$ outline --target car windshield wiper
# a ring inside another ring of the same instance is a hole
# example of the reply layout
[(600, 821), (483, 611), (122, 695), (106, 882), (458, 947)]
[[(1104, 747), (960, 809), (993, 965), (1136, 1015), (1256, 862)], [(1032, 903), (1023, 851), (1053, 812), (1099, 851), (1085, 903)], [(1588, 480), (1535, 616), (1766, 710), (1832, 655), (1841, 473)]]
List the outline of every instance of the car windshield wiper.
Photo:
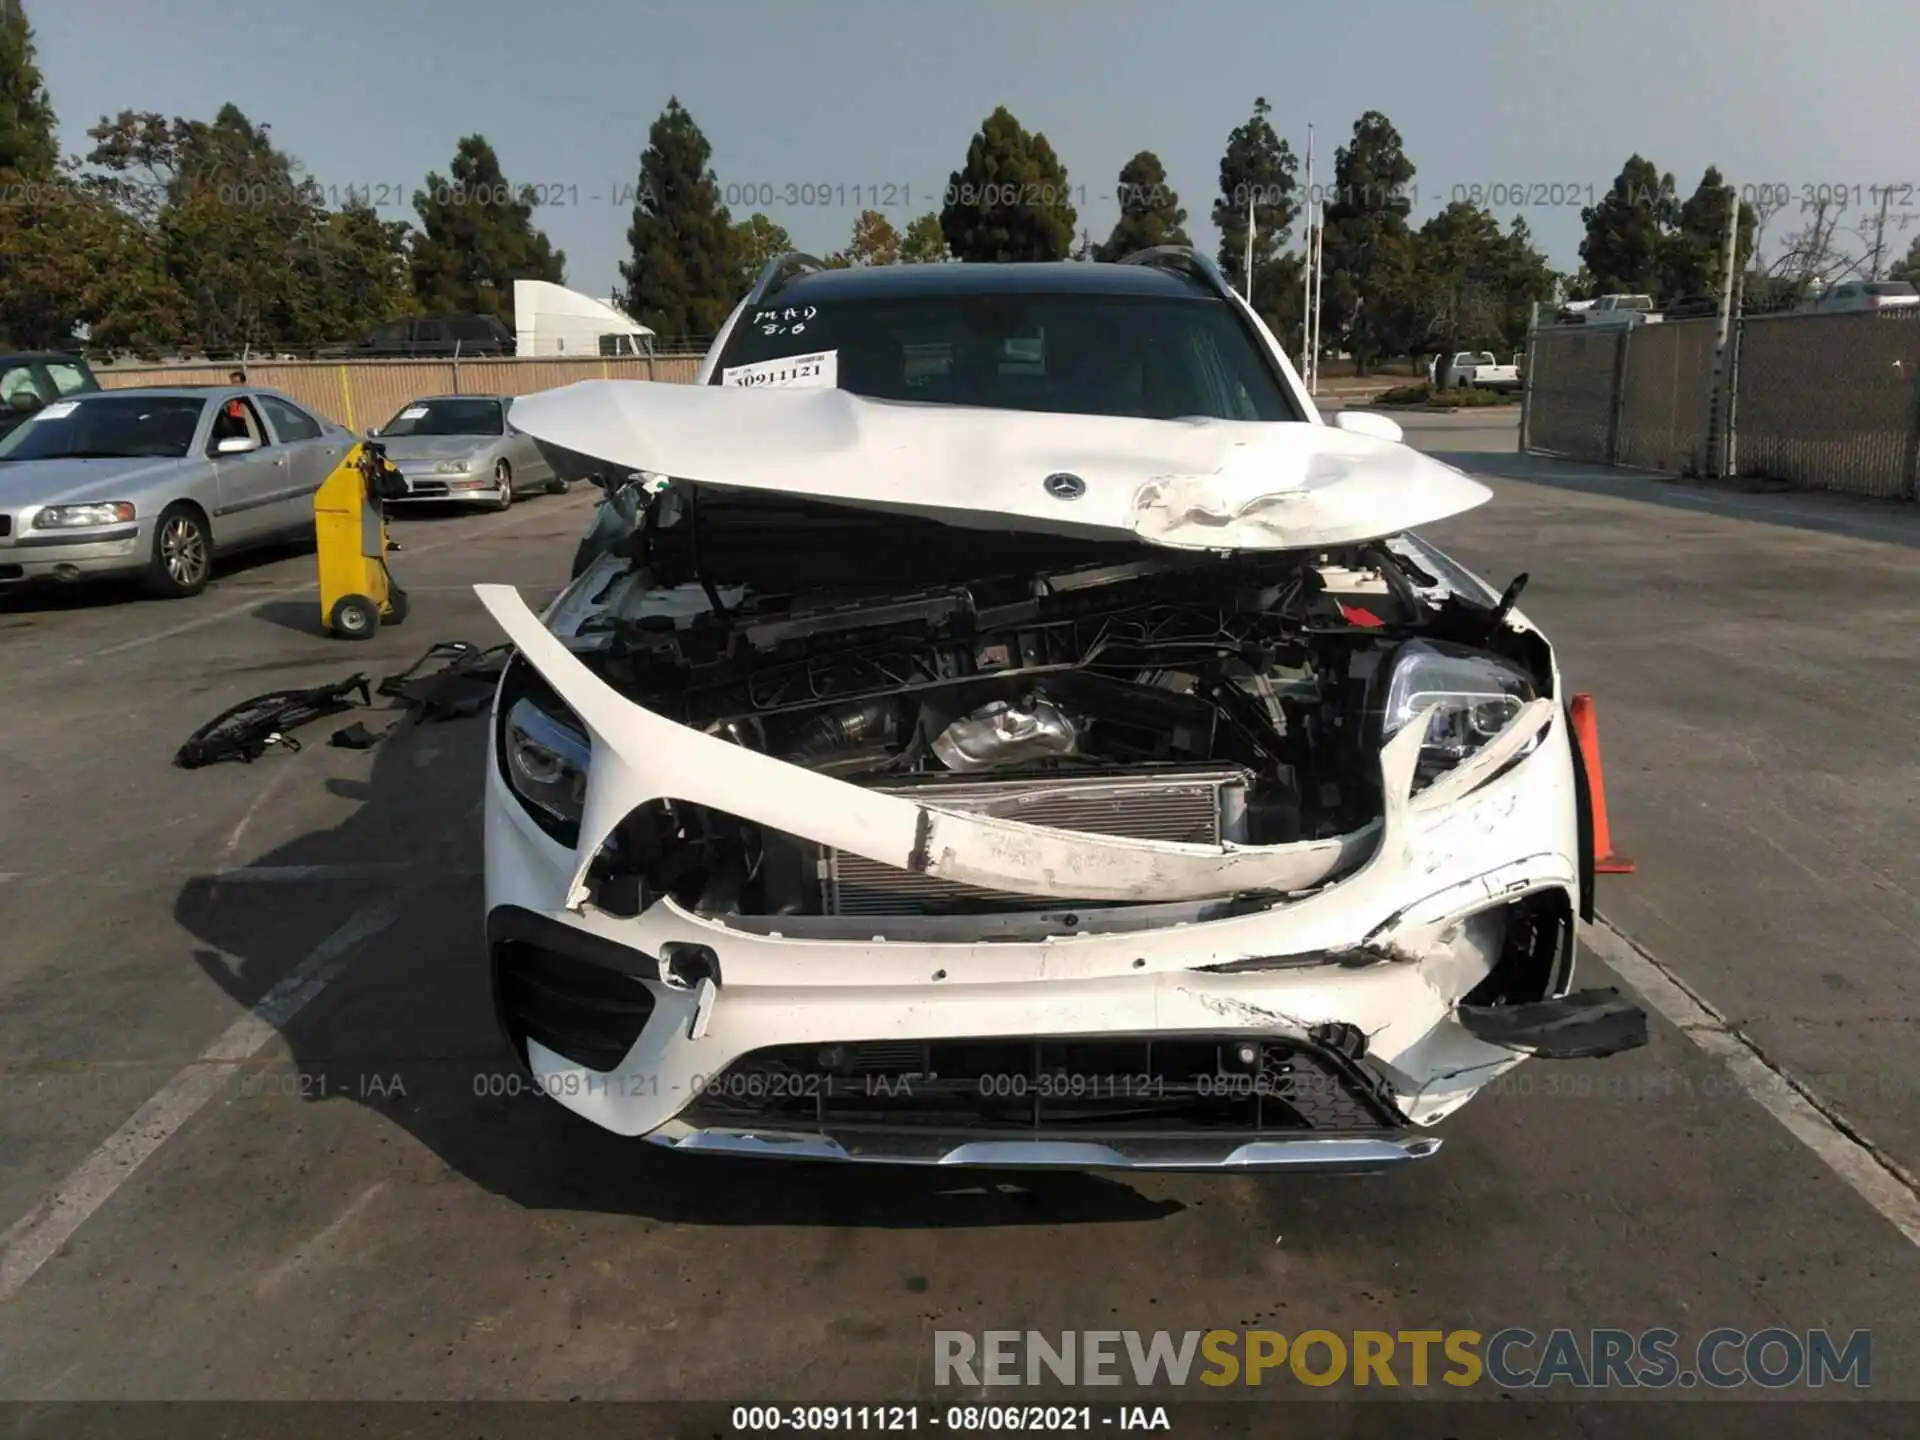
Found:
[(35, 457), (46, 459), (98, 459), (167, 458), (162, 455), (150, 455), (143, 452), (124, 452), (100, 450), (74, 450), (58, 455)]

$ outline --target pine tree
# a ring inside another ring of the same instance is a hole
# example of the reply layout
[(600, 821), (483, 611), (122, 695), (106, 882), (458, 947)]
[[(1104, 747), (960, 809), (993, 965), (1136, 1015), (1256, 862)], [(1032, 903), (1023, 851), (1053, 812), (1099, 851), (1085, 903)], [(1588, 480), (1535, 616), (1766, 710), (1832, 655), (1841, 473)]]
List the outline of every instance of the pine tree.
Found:
[(563, 281), (565, 258), (532, 223), (533, 197), (526, 189), (508, 183), (492, 146), (478, 134), (460, 138), (447, 179), (432, 171), (413, 201), (421, 223), (409, 256), (413, 291), (418, 302), (432, 312), (491, 314), (513, 330), (513, 280)]
[(1163, 245), (1188, 245), (1192, 243), (1183, 227), (1187, 217), (1168, 181), (1163, 164), (1153, 152), (1143, 150), (1130, 159), (1119, 172), (1117, 193), (1120, 203), (1120, 216), (1107, 241), (1095, 249), (1093, 259), (1115, 262), (1138, 250)]
[(1583, 208), (1580, 215), (1587, 231), (1579, 252), (1590, 273), (1595, 294), (1622, 293), (1653, 293), (1659, 289), (1662, 250), (1666, 232), (1678, 222), (1680, 209), (1671, 174), (1661, 176), (1652, 163), (1636, 153), (1629, 157), (1606, 196), (1597, 205)]
[(0, 6), (0, 174), (41, 180), (53, 176), (59, 156), (55, 135), (55, 114), (37, 62), (33, 33), (18, 0), (8, 0)]
[(1077, 219), (1069, 189), (1067, 172), (1043, 134), (1029, 134), (1003, 105), (994, 110), (970, 143), (964, 168), (952, 172), (939, 224), (953, 254), (962, 261), (1053, 261), (1067, 258), (1073, 243)]
[(649, 144), (641, 155), (639, 191), (627, 237), (633, 258), (620, 266), (628, 287), (626, 311), (665, 339), (714, 336), (751, 283), (735, 255), (733, 226), (710, 164), (711, 146), (678, 98), (672, 98), (650, 129)]
[(1247, 294), (1247, 231), (1249, 203), (1253, 209), (1254, 241), (1252, 298), (1255, 309), (1277, 335), (1298, 334), (1301, 318), (1301, 260), (1283, 252), (1299, 210), (1296, 161), (1286, 141), (1277, 135), (1270, 122), (1271, 107), (1265, 97), (1257, 97), (1250, 118), (1231, 132), (1219, 166), (1219, 192), (1210, 212), (1221, 237), (1217, 258), (1222, 270), (1243, 294)]
[(1413, 248), (1408, 219), (1411, 208), (1410, 184), (1416, 169), (1404, 152), (1400, 135), (1383, 113), (1369, 110), (1355, 123), (1349, 143), (1336, 150), (1332, 193), (1324, 208), (1325, 233), (1321, 250), (1326, 273), (1322, 293), (1324, 333), (1353, 354), (1359, 374), (1378, 356), (1404, 351), (1414, 340), (1406, 325), (1408, 288), (1412, 282)]

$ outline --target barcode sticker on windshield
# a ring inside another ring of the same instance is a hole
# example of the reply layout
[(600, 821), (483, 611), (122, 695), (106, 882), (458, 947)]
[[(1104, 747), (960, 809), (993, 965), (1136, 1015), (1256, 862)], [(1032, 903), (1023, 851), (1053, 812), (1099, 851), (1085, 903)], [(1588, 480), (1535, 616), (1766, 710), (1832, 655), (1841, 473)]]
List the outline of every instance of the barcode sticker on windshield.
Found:
[(729, 367), (723, 370), (722, 381), (723, 386), (805, 388), (837, 388), (837, 349)]
[(418, 420), (427, 414), (427, 406), (413, 406), (402, 410), (399, 417), (402, 420)]
[(34, 414), (32, 418), (36, 420), (57, 419), (66, 417), (77, 409), (77, 401), (59, 401), (45, 406)]

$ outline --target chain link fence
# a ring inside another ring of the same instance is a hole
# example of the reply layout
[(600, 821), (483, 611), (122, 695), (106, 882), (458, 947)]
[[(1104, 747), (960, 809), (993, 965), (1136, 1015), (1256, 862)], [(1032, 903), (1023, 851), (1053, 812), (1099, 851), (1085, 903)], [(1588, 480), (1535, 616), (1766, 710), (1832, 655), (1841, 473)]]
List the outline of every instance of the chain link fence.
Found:
[(1522, 449), (1573, 459), (1606, 463), (1613, 459), (1616, 392), (1625, 331), (1565, 327), (1535, 333), (1528, 355)]
[[(1532, 453), (1674, 473), (1770, 478), (1810, 488), (1877, 498), (1915, 498), (1920, 471), (1920, 306), (1874, 312), (1745, 316), (1733, 327), (1718, 406), (1712, 404), (1717, 321), (1704, 319), (1595, 330), (1573, 325), (1540, 329), (1531, 338), (1521, 448)], [(1708, 432), (1714, 415), (1728, 429), (1723, 456)]]
[(1915, 441), (1920, 429), (1920, 306), (1877, 313), (1760, 317), (1744, 320), (1737, 359), (1738, 386), (1733, 421), (1733, 474), (1783, 479), (1804, 487), (1881, 498), (1914, 498)]
[(1702, 473), (1707, 462), (1709, 402), (1717, 328), (1716, 319), (1698, 319), (1638, 327), (1627, 333), (1614, 463), (1640, 468), (1688, 474)]

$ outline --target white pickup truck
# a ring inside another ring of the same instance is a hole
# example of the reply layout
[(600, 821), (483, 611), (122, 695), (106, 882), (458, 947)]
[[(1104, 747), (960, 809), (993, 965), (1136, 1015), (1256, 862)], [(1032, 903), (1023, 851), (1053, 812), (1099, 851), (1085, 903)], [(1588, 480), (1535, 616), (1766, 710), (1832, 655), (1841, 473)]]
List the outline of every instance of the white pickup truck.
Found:
[(1438, 356), (1430, 363), (1429, 380), (1432, 387), (1437, 390), (1480, 388), (1502, 391), (1518, 390), (1522, 385), (1517, 363), (1500, 365), (1492, 352), (1458, 352), (1443, 364)]
[(1650, 323), (1660, 323), (1664, 317), (1656, 311), (1653, 297), (1643, 294), (1609, 294), (1596, 298), (1584, 313), (1580, 322), (1588, 326), (1623, 325), (1631, 326)]

